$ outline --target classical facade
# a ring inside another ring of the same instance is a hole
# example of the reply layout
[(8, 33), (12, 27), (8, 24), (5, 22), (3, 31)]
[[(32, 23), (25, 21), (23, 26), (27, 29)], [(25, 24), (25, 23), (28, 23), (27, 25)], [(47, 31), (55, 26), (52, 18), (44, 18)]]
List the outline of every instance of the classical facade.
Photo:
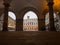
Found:
[(38, 31), (38, 19), (31, 19), (27, 17), (27, 19), (24, 19), (23, 22), (23, 30), (26, 31)]

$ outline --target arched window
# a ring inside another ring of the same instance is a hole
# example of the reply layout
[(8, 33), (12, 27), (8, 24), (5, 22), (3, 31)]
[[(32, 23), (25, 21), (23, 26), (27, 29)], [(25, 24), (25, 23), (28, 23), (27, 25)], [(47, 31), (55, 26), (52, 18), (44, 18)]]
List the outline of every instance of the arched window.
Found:
[[(8, 13), (8, 31), (15, 31), (16, 21), (16, 17), (14, 13), (10, 11)], [(4, 15), (3, 13), (0, 17), (0, 31), (4, 30), (3, 29), (3, 25), (4, 19)]]
[(10, 11), (8, 13), (8, 31), (15, 31), (16, 27), (16, 17), (14, 13)]
[[(23, 31), (38, 31), (38, 28), (37, 30), (33, 29), (24, 30), (24, 27), (29, 27), (30, 29), (30, 27), (34, 26), (38, 27), (38, 18), (36, 13), (32, 11), (27, 11), (29, 12), (26, 12), (23, 18), (23, 24), (25, 24), (25, 23), (30, 25), (23, 25)], [(37, 25), (34, 24), (33, 26), (32, 24), (31, 22), (35, 23), (36, 21)]]
[[(60, 29), (60, 22), (59, 19), (60, 21), (60, 16), (58, 15), (56, 14), (58, 13), (53, 13), (54, 15), (54, 22), (56, 30), (57, 31), (59, 31)], [(50, 26), (49, 23), (50, 23), (49, 20), (49, 11), (45, 16), (45, 22), (46, 30), (48, 31)]]

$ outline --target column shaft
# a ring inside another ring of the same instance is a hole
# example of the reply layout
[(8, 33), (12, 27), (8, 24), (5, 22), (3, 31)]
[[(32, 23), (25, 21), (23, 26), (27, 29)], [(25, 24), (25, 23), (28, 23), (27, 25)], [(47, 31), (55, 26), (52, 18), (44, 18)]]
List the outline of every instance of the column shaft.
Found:
[(3, 31), (8, 31), (8, 16), (9, 4), (8, 3), (4, 3), (4, 18), (3, 27)]
[(50, 22), (50, 26), (49, 30), (51, 31), (55, 31), (54, 21), (54, 17), (53, 12), (54, 14), (53, 9), (53, 1), (52, 1), (48, 3), (49, 9), (49, 16)]
[(23, 20), (21, 19), (17, 19), (16, 22), (16, 31), (23, 31)]

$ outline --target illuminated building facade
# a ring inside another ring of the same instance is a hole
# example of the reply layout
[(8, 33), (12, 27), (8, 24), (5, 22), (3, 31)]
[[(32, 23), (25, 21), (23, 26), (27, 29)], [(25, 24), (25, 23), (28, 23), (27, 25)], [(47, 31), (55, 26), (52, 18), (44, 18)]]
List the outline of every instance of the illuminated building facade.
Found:
[(27, 19), (24, 19), (23, 26), (23, 30), (26, 31), (38, 31), (38, 19), (30, 19), (28, 15)]

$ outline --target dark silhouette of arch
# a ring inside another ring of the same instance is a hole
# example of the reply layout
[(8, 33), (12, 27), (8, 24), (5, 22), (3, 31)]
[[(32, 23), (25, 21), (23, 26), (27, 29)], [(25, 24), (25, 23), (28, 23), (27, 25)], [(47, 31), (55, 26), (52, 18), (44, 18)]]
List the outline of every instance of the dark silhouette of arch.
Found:
[[(39, 12), (36, 8), (30, 7), (26, 7), (22, 9), (21, 9), (19, 13), (21, 16), (19, 20), (17, 21), (20, 21), (21, 24), (20, 25), (21, 29), (20, 27), (20, 30), (23, 30), (23, 18), (25, 13), (29, 11), (32, 11), (36, 13), (38, 18), (38, 30), (40, 30), (39, 27), (39, 23), (40, 25), (39, 20)], [(17, 30), (19, 30), (18, 28)]]
[(36, 8), (30, 7), (26, 7), (22, 9), (21, 9), (20, 13), (23, 13), (22, 19), (24, 15), (24, 14), (29, 11), (32, 11), (36, 13), (39, 20), (39, 12)]

